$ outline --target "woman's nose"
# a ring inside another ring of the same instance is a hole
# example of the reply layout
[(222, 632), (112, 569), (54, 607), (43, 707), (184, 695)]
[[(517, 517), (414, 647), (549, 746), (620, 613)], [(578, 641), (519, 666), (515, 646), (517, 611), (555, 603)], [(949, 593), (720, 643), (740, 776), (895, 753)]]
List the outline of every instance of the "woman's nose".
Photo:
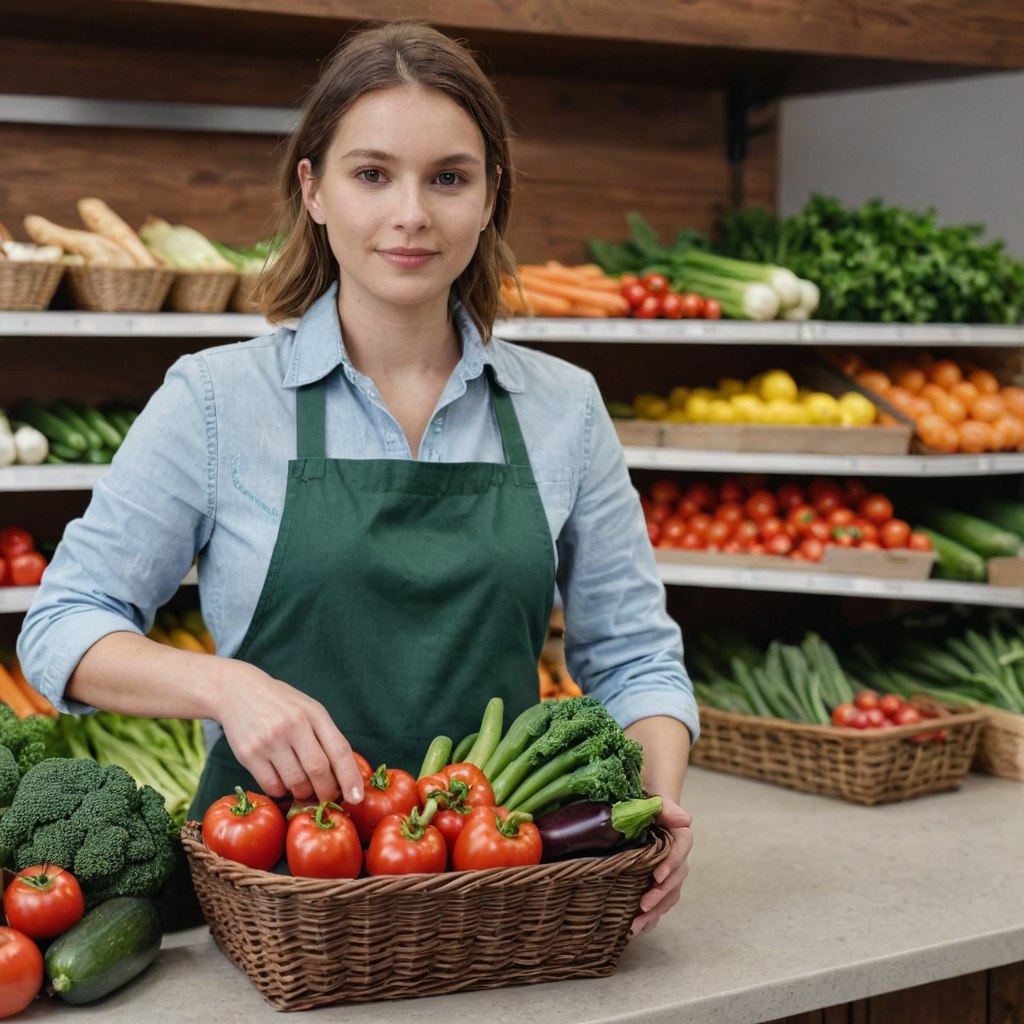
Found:
[(402, 185), (394, 191), (395, 201), (392, 214), (394, 227), (410, 232), (421, 230), (429, 225), (430, 218), (426, 201), (421, 189), (418, 184), (411, 183)]

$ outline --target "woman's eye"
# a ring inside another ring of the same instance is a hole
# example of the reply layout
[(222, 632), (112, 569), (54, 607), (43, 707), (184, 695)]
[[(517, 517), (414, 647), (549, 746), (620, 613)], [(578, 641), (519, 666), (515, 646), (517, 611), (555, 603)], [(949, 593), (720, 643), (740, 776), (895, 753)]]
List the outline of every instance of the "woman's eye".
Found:
[(383, 181), (383, 174), (381, 170), (374, 168), (367, 168), (359, 171), (356, 176), (367, 182), (375, 184)]
[(457, 172), (451, 171), (442, 172), (437, 176), (437, 180), (440, 185), (447, 187), (452, 187), (458, 185), (462, 180), (462, 176)]

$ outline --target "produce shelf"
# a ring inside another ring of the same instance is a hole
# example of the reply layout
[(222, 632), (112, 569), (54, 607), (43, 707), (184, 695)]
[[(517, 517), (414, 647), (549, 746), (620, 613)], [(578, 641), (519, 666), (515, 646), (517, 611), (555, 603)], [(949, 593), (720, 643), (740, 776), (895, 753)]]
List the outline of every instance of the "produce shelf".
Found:
[(107, 470), (109, 466), (88, 464), (74, 465), (8, 466), (0, 469), (0, 492), (24, 491), (28, 492), (89, 490)]
[(674, 565), (661, 563), (658, 574), (666, 585), (813, 594), (953, 603), (981, 606), (1024, 608), (1024, 587), (996, 587), (983, 584), (938, 580), (891, 579), (777, 569), (727, 568), (684, 564)]
[(687, 470), (741, 472), (912, 477), (942, 478), (1016, 474), (1024, 472), (1024, 453), (989, 453), (978, 455), (917, 456), (913, 455), (832, 455), (741, 452), (628, 446), (623, 448), (627, 466), (636, 469)]
[[(816, 321), (807, 322), (715, 320), (640, 320), (628, 318), (538, 318), (507, 318), (496, 322), (495, 334), (510, 341), (639, 344), (807, 345), (1024, 347), (1024, 326), (937, 324), (868, 324)], [(261, 316), (248, 314), (112, 313), (57, 310), (36, 312), (0, 311), (0, 336), (213, 337), (253, 337), (273, 329)]]

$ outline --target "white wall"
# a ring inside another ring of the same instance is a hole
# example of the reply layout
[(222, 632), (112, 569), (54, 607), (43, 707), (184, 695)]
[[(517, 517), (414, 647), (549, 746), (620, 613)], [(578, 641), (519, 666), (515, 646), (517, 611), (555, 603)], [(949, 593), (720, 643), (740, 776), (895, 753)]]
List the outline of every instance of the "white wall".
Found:
[(1024, 72), (977, 76), (951, 81), (792, 98), (782, 102), (781, 115), (778, 210), (787, 215), (800, 209), (812, 191), (834, 196), (852, 206), (877, 196), (888, 203), (922, 211), (934, 206), (941, 224), (984, 224), (987, 239), (1004, 239), (1011, 254), (1024, 260)]

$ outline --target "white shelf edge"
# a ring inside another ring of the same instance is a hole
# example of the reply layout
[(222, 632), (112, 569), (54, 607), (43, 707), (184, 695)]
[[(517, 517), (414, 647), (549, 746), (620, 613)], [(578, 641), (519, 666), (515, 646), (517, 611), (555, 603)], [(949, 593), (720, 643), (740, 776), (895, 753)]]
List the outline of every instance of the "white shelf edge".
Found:
[(974, 455), (838, 455), (748, 452), (624, 446), (623, 450), (627, 466), (634, 469), (675, 470), (842, 475), (858, 475), (941, 478), (1000, 475), (1024, 473), (1024, 453), (1015, 452)]
[[(0, 614), (24, 613), (28, 610), (39, 588), (36, 586), (26, 587), (0, 587)], [(198, 584), (198, 578), (194, 565), (182, 580), (182, 586), (193, 586)]]
[(106, 465), (70, 464), (68, 465), (11, 466), (0, 468), (0, 492), (74, 491), (91, 489), (99, 478), (110, 468)]
[[(756, 322), (732, 320), (639, 320), (627, 318), (510, 318), (497, 321), (494, 334), (509, 341), (685, 344), (923, 346), (957, 346), (1024, 347), (1024, 326), (939, 324), (862, 324), (842, 322), (810, 321), (795, 323), (780, 321)], [(261, 316), (248, 314), (116, 313), (73, 311), (0, 311), (0, 336), (253, 337), (273, 329)]]
[(662, 582), (668, 585), (814, 594), (904, 600), (916, 600), (984, 606), (1024, 608), (1024, 587), (1000, 587), (955, 581), (891, 579), (820, 572), (803, 572), (780, 569), (758, 569), (659, 563), (658, 569)]

